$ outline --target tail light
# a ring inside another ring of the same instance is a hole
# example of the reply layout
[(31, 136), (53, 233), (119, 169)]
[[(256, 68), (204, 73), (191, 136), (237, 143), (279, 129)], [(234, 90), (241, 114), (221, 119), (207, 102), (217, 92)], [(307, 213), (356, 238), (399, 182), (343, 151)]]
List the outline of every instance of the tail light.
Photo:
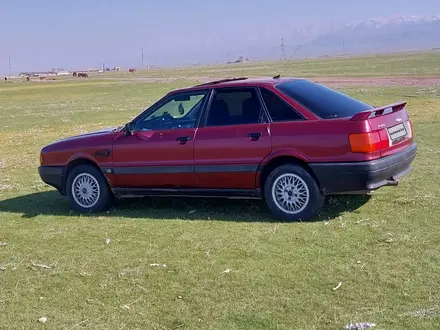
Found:
[(389, 146), (389, 142), (387, 133), (385, 129), (383, 130), (365, 133), (351, 134), (349, 136), (349, 140), (351, 151), (355, 153), (369, 153), (381, 150)]
[(40, 165), (43, 165), (44, 164), (43, 155), (44, 154), (40, 153)]

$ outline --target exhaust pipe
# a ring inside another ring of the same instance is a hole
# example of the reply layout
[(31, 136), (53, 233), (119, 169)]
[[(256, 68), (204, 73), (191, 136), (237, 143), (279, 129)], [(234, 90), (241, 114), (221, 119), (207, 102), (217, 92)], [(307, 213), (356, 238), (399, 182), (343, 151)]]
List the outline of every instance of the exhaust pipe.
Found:
[(387, 186), (398, 186), (398, 181), (397, 181), (393, 179), (388, 179), (387, 181), (386, 179)]

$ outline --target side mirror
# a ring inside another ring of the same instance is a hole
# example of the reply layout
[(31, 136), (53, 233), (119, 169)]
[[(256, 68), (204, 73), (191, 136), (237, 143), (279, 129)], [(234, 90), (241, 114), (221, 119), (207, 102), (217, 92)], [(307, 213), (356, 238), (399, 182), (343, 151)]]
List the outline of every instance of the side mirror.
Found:
[(125, 136), (128, 136), (133, 134), (134, 129), (134, 125), (131, 121), (130, 123), (125, 124), (124, 128)]

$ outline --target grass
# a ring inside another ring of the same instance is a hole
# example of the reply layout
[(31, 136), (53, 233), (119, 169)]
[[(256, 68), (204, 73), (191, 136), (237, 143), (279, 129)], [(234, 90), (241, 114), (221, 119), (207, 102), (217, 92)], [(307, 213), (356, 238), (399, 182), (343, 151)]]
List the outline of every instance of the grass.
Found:
[(306, 77), (333, 76), (364, 77), (391, 76), (399, 76), (440, 75), (440, 52), (392, 54), (347, 58), (343, 57), (316, 58), (286, 61), (280, 61), (269, 63), (249, 63), (209, 66), (197, 66), (179, 69), (155, 69), (140, 71), (134, 73), (122, 72), (113, 72), (102, 75), (104, 77), (150, 77), (161, 78), (178, 77), (182, 78), (207, 77), (256, 76), (273, 76), (279, 73), (284, 76)]
[[(429, 88), (352, 88), (343, 90), (372, 104), (387, 104), (404, 98), (409, 101), (408, 108), (414, 124), (419, 150), (412, 173), (397, 187), (383, 188), (370, 198), (342, 197), (328, 199), (320, 217), (311, 223), (277, 223), (261, 202), (190, 199), (138, 199), (118, 202), (109, 213), (95, 216), (79, 216), (70, 212), (66, 201), (40, 181), (37, 171), (39, 149), (47, 143), (70, 135), (125, 123), (169, 90), (195, 82), (185, 81), (151, 84), (128, 81), (106, 81), (90, 80), (81, 82), (51, 82), (39, 84), (6, 84), (0, 87), (0, 168), (0, 242), (9, 243), (0, 249), (0, 328), (11, 329), (340, 329), (352, 322), (375, 322), (377, 329), (438, 329), (440, 314), (440, 169), (440, 124), (438, 113), (440, 106), (440, 85)], [(49, 319), (42, 325), (37, 320), (44, 315)], [(340, 281), (342, 286), (333, 291)]]

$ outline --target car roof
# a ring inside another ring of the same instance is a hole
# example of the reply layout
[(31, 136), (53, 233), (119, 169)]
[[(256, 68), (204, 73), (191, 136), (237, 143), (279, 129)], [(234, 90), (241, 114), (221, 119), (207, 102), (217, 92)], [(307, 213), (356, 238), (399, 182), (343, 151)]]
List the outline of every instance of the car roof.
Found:
[(232, 87), (241, 87), (264, 86), (273, 86), (285, 82), (296, 80), (299, 80), (296, 78), (292, 78), (288, 77), (284, 78), (276, 77), (268, 78), (270, 77), (257, 77), (253, 78), (241, 77), (234, 78), (227, 78), (219, 80), (212, 81), (189, 87), (175, 90), (172, 92), (193, 91), (191, 90), (206, 89)]

